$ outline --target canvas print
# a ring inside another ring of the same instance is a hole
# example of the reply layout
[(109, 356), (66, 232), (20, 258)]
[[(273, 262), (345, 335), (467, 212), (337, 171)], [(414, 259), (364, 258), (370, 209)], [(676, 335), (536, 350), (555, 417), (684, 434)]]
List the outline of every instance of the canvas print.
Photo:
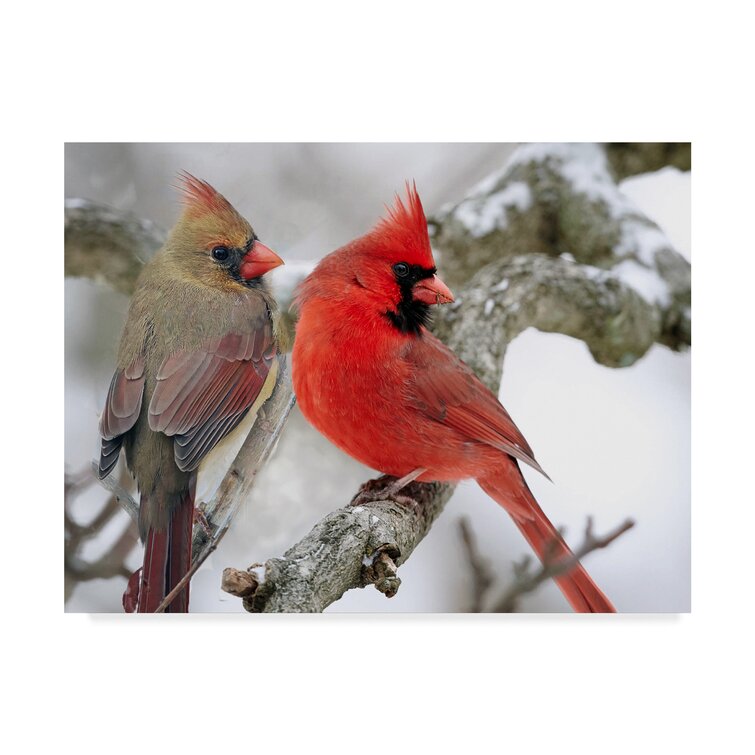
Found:
[(690, 143), (69, 144), (65, 148), (65, 611), (74, 612), (181, 613), (191, 612), (676, 613), (690, 611), (690, 364), (691, 328)]

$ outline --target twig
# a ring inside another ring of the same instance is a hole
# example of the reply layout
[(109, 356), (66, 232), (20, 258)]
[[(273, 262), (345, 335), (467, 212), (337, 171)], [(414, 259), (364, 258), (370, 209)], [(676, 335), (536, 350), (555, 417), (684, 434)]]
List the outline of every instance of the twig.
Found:
[(227, 531), (229, 526), (225, 526), (210, 542), (205, 549), (203, 549), (201, 557), (192, 558), (192, 564), (189, 570), (169, 593), (165, 597), (155, 610), (155, 614), (164, 612), (177, 596), (189, 582), (205, 560), (217, 547)]
[(139, 506), (137, 502), (125, 488), (123, 484), (112, 474), (102, 480), (97, 480), (98, 470), (98, 462), (93, 460), (90, 464), (93, 481), (98, 481), (101, 486), (113, 494), (113, 499), (130, 517), (135, 524), (138, 524), (138, 516)]
[(462, 517), (459, 521), (460, 533), (472, 574), (473, 580), (473, 597), (470, 610), (474, 613), (482, 612), (486, 593), (494, 581), (494, 576), (488, 561), (481, 556), (474, 537), (468, 517)]
[(533, 573), (528, 572), (529, 559), (525, 564), (515, 568), (515, 580), (493, 607), (492, 612), (515, 612), (517, 601), (525, 594), (533, 591), (545, 581), (567, 573), (577, 565), (585, 556), (594, 551), (606, 547), (623, 534), (634, 526), (634, 522), (630, 518), (603, 537), (596, 537), (593, 533), (593, 526), (592, 517), (588, 517), (582, 545), (568, 558), (552, 561), (546, 558), (544, 563)]
[(99, 559), (89, 562), (82, 559), (78, 554), (86, 542), (97, 538), (120, 508), (115, 496), (109, 498), (89, 524), (81, 525), (71, 517), (70, 508), (75, 498), (82, 492), (95, 483), (95, 478), (89, 469), (83, 469), (77, 473), (66, 475), (64, 513), (66, 544), (64, 561), (65, 567), (65, 592), (68, 597), (78, 583), (98, 579), (106, 579), (118, 576), (128, 577), (130, 571), (125, 564), (125, 560), (137, 541), (136, 528), (130, 521), (113, 544)]

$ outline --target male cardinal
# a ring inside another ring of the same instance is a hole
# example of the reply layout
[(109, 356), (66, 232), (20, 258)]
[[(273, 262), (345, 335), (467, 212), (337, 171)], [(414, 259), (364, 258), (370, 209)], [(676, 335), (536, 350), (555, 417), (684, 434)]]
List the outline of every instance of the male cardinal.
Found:
[[(119, 346), (117, 364), (100, 421), (101, 447), (99, 478), (107, 476), (116, 464), (122, 445), (140, 491), (139, 528), (146, 549), (140, 577), (135, 573), (123, 598), (126, 611), (153, 612), (190, 569), (194, 500), (208, 475), (217, 475), (217, 462), (227, 467), (249, 431), (262, 402), (271, 394), (277, 372), (278, 313), (262, 276), (284, 262), (258, 239), (250, 224), (210, 185), (186, 173), (182, 179), (184, 211), (165, 244), (144, 268), (137, 283)], [(188, 611), (189, 591), (188, 584), (166, 609), (172, 612)], [(132, 594), (138, 584), (138, 599)]]
[[(297, 290), (296, 302), (300, 312), (293, 354), (293, 385), (301, 411), (318, 430), (342, 450), (368, 466), (400, 479), (388, 489), (392, 495), (410, 481), (455, 481), (472, 478), (507, 511), (541, 560), (571, 556), (571, 551), (533, 497), (519, 469), (518, 459), (542, 472), (529, 445), (495, 395), (482, 384), (469, 367), (427, 330), (430, 305), (452, 302), (454, 296), (436, 274), (424, 213), (416, 188), (407, 188), (407, 204), (397, 197), (395, 207), (370, 232), (325, 257)], [(616, 610), (579, 563), (570, 572), (555, 579), (574, 610), (581, 612), (612, 612)]]

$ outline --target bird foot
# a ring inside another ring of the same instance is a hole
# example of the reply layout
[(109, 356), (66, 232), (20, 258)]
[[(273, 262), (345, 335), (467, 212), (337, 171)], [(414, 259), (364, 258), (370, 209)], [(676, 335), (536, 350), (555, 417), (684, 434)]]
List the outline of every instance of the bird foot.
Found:
[(125, 612), (132, 613), (137, 611), (140, 586), (141, 580), (142, 566), (132, 573), (127, 583), (127, 587), (122, 596), (122, 604)]
[(208, 538), (212, 536), (213, 532), (213, 529), (208, 520), (204, 512), (201, 508), (195, 508), (193, 512), (193, 524), (198, 525), (204, 532)]
[(350, 505), (355, 506), (387, 500), (391, 500), (406, 506), (416, 506), (416, 500), (409, 496), (398, 493), (407, 486), (401, 482), (403, 481), (389, 475), (383, 475), (378, 478), (370, 480), (363, 484), (358, 492), (351, 500)]

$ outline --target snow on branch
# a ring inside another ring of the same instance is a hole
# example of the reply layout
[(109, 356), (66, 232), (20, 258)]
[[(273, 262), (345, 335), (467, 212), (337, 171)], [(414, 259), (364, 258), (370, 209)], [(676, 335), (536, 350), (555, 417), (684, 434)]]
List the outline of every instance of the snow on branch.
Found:
[(644, 300), (660, 323), (654, 340), (677, 350), (688, 347), (691, 339), (690, 307), (691, 275), (689, 263), (675, 249), (663, 232), (622, 194), (611, 173), (605, 151), (598, 144), (532, 144), (519, 147), (507, 164), (471, 189), (467, 197), (456, 205), (444, 207), (430, 223), (433, 245), (439, 251), (439, 263), (449, 283), (462, 282), (488, 264), (523, 255), (537, 254), (577, 262), (583, 274), (598, 277), (603, 273), (631, 289)]

